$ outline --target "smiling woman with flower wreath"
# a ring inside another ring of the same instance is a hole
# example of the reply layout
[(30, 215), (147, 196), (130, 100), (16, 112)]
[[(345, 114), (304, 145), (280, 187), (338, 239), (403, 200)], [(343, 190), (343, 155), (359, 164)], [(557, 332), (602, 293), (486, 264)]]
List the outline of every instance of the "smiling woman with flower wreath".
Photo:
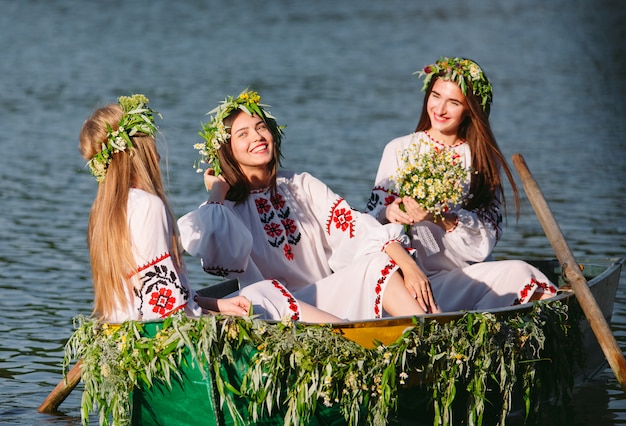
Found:
[[(353, 210), (344, 199), (330, 190), (324, 183), (307, 173), (297, 173), (278, 170), (283, 132), (256, 92), (245, 91), (236, 97), (229, 97), (209, 114), (213, 115), (200, 133), (205, 142), (196, 146), (204, 163), (210, 163), (204, 174), (205, 187), (211, 192), (207, 202), (178, 221), (184, 247), (189, 253), (202, 259), (203, 268), (210, 273), (238, 278), (245, 291), (250, 283), (264, 279), (275, 279), (277, 285), (284, 286), (285, 297), (297, 298), (343, 319), (356, 320), (382, 317), (385, 311), (392, 315), (415, 315), (425, 313), (406, 289), (398, 268), (406, 275), (427, 281), (401, 243), (409, 244), (400, 225), (383, 226), (367, 215)], [(432, 298), (428, 309), (437, 311)]]
[[(153, 119), (158, 113), (147, 106), (148, 100), (143, 94), (119, 98), (119, 103), (108, 105), (98, 109), (85, 121), (80, 134), (79, 150), (88, 163), (90, 170), (99, 183), (98, 191), (89, 216), (88, 237), (94, 288), (94, 312), (101, 321), (119, 323), (128, 320), (150, 320), (163, 318), (174, 312), (182, 311), (191, 316), (197, 316), (206, 311), (235, 315), (248, 315), (251, 302), (244, 296), (221, 299), (197, 296), (189, 286), (187, 271), (183, 261), (175, 219), (164, 194), (159, 166), (159, 156), (156, 146), (157, 128)], [(264, 301), (264, 292), (281, 293), (269, 282), (260, 282), (253, 286), (260, 301)], [(289, 312), (289, 304), (285, 301), (280, 308), (284, 314)]]
[[(432, 290), (443, 311), (485, 309), (519, 304), (554, 295), (558, 289), (540, 271), (525, 262), (514, 260), (491, 262), (491, 253), (501, 235), (501, 207), (505, 206), (500, 174), (503, 169), (512, 187), (517, 209), (518, 203), (517, 189), (510, 171), (494, 137), (488, 119), (493, 95), (491, 83), (477, 63), (468, 59), (443, 57), (418, 72), (424, 79), (423, 89), (425, 93), (421, 115), (415, 132), (395, 139), (388, 143), (383, 152), (372, 193), (366, 211), (383, 223), (401, 223), (409, 228), (408, 233), (417, 252), (418, 263), (429, 279)], [(441, 167), (448, 169), (448, 174), (440, 173)]]

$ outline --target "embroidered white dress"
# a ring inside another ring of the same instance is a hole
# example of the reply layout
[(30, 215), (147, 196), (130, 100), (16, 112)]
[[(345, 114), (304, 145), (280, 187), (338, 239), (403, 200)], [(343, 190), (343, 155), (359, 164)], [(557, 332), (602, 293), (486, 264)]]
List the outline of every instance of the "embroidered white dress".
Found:
[[(411, 246), (417, 250), (417, 262), (429, 278), (435, 299), (442, 311), (477, 310), (508, 306), (527, 302), (535, 291), (555, 294), (557, 289), (542, 272), (525, 262), (517, 260), (492, 261), (491, 253), (501, 235), (501, 203), (498, 199), (487, 210), (469, 211), (458, 205), (450, 208), (458, 217), (458, 225), (450, 233), (429, 221), (414, 224), (409, 231)], [(365, 211), (385, 224), (385, 207), (398, 197), (393, 179), (402, 163), (402, 152), (416, 143), (421, 152), (426, 152), (433, 147), (453, 150), (458, 154), (465, 168), (471, 168), (471, 154), (469, 145), (465, 142), (449, 147), (433, 139), (425, 132), (418, 132), (397, 138), (388, 143), (384, 149), (371, 196)]]
[[(126, 320), (154, 320), (163, 318), (182, 309), (188, 316), (199, 316), (203, 311), (194, 300), (195, 292), (190, 288), (188, 274), (184, 262), (180, 269), (176, 268), (171, 257), (171, 241), (170, 232), (172, 225), (167, 216), (164, 204), (159, 197), (138, 189), (131, 189), (129, 193), (127, 215), (132, 243), (132, 249), (137, 265), (137, 271), (133, 277), (135, 285), (134, 294), (128, 295), (126, 304), (118, 303), (118, 308), (108, 322), (120, 323)], [(267, 280), (252, 284), (245, 295), (255, 304), (255, 313), (262, 318), (279, 318), (290, 313), (298, 315), (298, 308), (280, 283)]]
[(176, 268), (171, 257), (171, 240), (170, 233), (172, 228), (163, 203), (159, 197), (134, 187), (129, 193), (127, 205), (127, 217), (132, 243), (132, 251), (136, 261), (137, 269), (133, 277), (135, 287), (134, 294), (128, 295), (126, 303), (117, 302), (118, 308), (108, 321), (115, 323), (120, 323), (126, 320), (153, 320), (163, 318), (175, 311), (184, 310), (188, 315), (195, 316), (200, 315), (201, 309), (193, 299), (194, 295), (188, 284), (188, 275), (186, 270)]
[(397, 265), (383, 252), (387, 244), (396, 240), (408, 246), (408, 239), (402, 232), (402, 227), (398, 225), (383, 226), (370, 216), (353, 210), (345, 200), (330, 190), (324, 183), (307, 173), (280, 172), (277, 180), (277, 193), (273, 197), (268, 190), (253, 191), (244, 203), (206, 203), (178, 220), (183, 247), (191, 254), (202, 259), (203, 268), (210, 273), (239, 279), (245, 293), (251, 283), (265, 279), (284, 284), (285, 293), (344, 319), (353, 320), (377, 318), (383, 316), (382, 301), (388, 277), (397, 270)]

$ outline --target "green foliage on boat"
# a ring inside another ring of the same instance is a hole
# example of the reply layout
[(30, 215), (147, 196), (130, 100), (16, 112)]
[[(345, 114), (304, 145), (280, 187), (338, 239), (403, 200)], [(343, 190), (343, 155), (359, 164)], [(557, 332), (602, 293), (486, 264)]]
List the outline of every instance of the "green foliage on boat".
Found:
[[(196, 410), (205, 410), (203, 425), (213, 416), (216, 423), (246, 424), (269, 420), (287, 425), (316, 424), (325, 416), (345, 424), (387, 424), (396, 422), (404, 416), (426, 415), (432, 424), (449, 424), (461, 417), (466, 424), (482, 425), (487, 415), (503, 425), (514, 404), (514, 395), (520, 395), (526, 416), (538, 415), (548, 398), (567, 399), (572, 388), (574, 370), (583, 363), (580, 331), (566, 304), (537, 302), (533, 307), (497, 316), (490, 313), (466, 313), (451, 321), (441, 322), (427, 318), (417, 318), (394, 343), (367, 349), (343, 337), (329, 325), (306, 325), (286, 320), (275, 322), (219, 315), (190, 318), (178, 314), (154, 323), (127, 322), (115, 327), (81, 316), (75, 318), (75, 331), (67, 343), (64, 364), (66, 371), (73, 359), (83, 360), (82, 380), (84, 384), (82, 410), (83, 423), (88, 423), (88, 415), (97, 411), (101, 424), (129, 424), (143, 414), (137, 405), (153, 401), (158, 390), (161, 399), (177, 399), (162, 393), (172, 388), (180, 388), (184, 398), (173, 402), (184, 408), (188, 402)], [(199, 399), (183, 386), (192, 369), (207, 381)], [(198, 407), (197, 400), (206, 400), (206, 406)]]

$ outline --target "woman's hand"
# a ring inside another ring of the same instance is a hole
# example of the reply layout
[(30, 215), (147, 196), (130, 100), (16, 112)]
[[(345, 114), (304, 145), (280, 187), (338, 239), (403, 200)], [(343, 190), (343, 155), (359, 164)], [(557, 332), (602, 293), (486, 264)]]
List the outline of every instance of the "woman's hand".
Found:
[(217, 303), (218, 311), (223, 314), (229, 315), (233, 315), (244, 316), (249, 314), (251, 303), (246, 297), (240, 296), (233, 297), (221, 299), (217, 299)]
[(215, 174), (214, 169), (210, 168), (204, 171), (204, 182), (206, 190), (211, 192), (209, 199), (210, 202), (214, 202), (223, 203), (230, 186), (226, 181), (222, 175), (216, 177)]
[(397, 223), (410, 225), (414, 222), (410, 215), (403, 211), (400, 206), (404, 200), (401, 198), (396, 198), (393, 202), (386, 207), (385, 212), (385, 216), (387, 220), (391, 223)]
[(386, 246), (385, 251), (389, 256), (399, 267), (402, 274), (405, 286), (410, 296), (414, 298), (425, 313), (439, 313), (441, 312), (434, 299), (429, 281), (426, 275), (417, 264), (413, 258), (400, 243), (396, 241), (391, 243)]
[(202, 309), (205, 314), (221, 313), (227, 315), (231, 315), (244, 316), (249, 314), (251, 303), (246, 297), (241, 296), (237, 296), (229, 298), (219, 299), (211, 297), (202, 297), (196, 294), (194, 299)]
[(225, 183), (227, 185), (225, 180), (222, 175), (218, 176), (215, 176), (215, 172), (213, 168), (209, 168), (205, 170), (203, 175), (205, 187), (207, 191), (212, 191), (215, 184)]
[(439, 313), (441, 312), (435, 301), (430, 284), (430, 282), (427, 277), (419, 267), (415, 264), (401, 269), (404, 279), (405, 286), (409, 292), (416, 300), (422, 309), (427, 313)]
[(408, 214), (414, 222), (430, 221), (439, 226), (446, 231), (451, 231), (457, 226), (458, 220), (457, 214), (452, 212), (441, 213), (437, 218), (433, 213), (429, 213), (424, 209), (413, 199), (410, 197), (406, 196), (401, 199)]
[(431, 213), (429, 213), (424, 209), (412, 198), (408, 196), (405, 196), (400, 199), (403, 205), (407, 215), (409, 216), (412, 221), (411, 223), (416, 223), (424, 221), (433, 221), (435, 216)]

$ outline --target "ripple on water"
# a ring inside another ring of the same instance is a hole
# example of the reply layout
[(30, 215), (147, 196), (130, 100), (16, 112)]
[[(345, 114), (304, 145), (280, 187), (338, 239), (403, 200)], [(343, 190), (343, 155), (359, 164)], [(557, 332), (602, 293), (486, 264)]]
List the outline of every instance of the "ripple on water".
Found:
[[(167, 163), (170, 200), (178, 216), (196, 207), (207, 195), (193, 167), (199, 124), (218, 101), (249, 86), (260, 91), (281, 124), (286, 124), (285, 167), (316, 174), (360, 211), (364, 208), (385, 142), (414, 129), (421, 104), (420, 81), (410, 73), (443, 54), (472, 56), (489, 72), (495, 92), (491, 123), (508, 161), (513, 152), (523, 153), (576, 257), (626, 256), (626, 158), (623, 154), (626, 106), (623, 80), (624, 58), (625, 10), (620, 0), (561, 1), (451, 2), (364, 1), (356, 2), (226, 2), (217, 9), (208, 2), (179, 2), (125, 3), (123, 13), (103, 1), (83, 6), (69, 0), (50, 2), (26, 0), (4, 3), (0, 16), (3, 90), (0, 105), (3, 129), (0, 135), (0, 331), (0, 423), (80, 425), (80, 392), (77, 388), (63, 405), (60, 416), (38, 415), (35, 409), (60, 379), (63, 345), (73, 330), (72, 317), (92, 311), (92, 291), (86, 240), (87, 216), (97, 188), (77, 150), (79, 128), (93, 108), (131, 91), (144, 92), (164, 115), (159, 150)], [(600, 424), (626, 423), (624, 395), (609, 369), (596, 382), (582, 389), (569, 414), (550, 419), (549, 424)], [(555, 257), (522, 190), (522, 213), (517, 224), (511, 206), (505, 232), (494, 253), (497, 258)], [(620, 347), (626, 347), (626, 274), (622, 274), (612, 322)], [(197, 288), (215, 279), (203, 272), (197, 260), (187, 256), (192, 285)], [(120, 48), (119, 34), (129, 40), (162, 40), (147, 49)], [(130, 24), (126, 17), (144, 16)], [(42, 19), (24, 20), (23, 16), (38, 16)], [(548, 39), (553, 49), (543, 49)]]

